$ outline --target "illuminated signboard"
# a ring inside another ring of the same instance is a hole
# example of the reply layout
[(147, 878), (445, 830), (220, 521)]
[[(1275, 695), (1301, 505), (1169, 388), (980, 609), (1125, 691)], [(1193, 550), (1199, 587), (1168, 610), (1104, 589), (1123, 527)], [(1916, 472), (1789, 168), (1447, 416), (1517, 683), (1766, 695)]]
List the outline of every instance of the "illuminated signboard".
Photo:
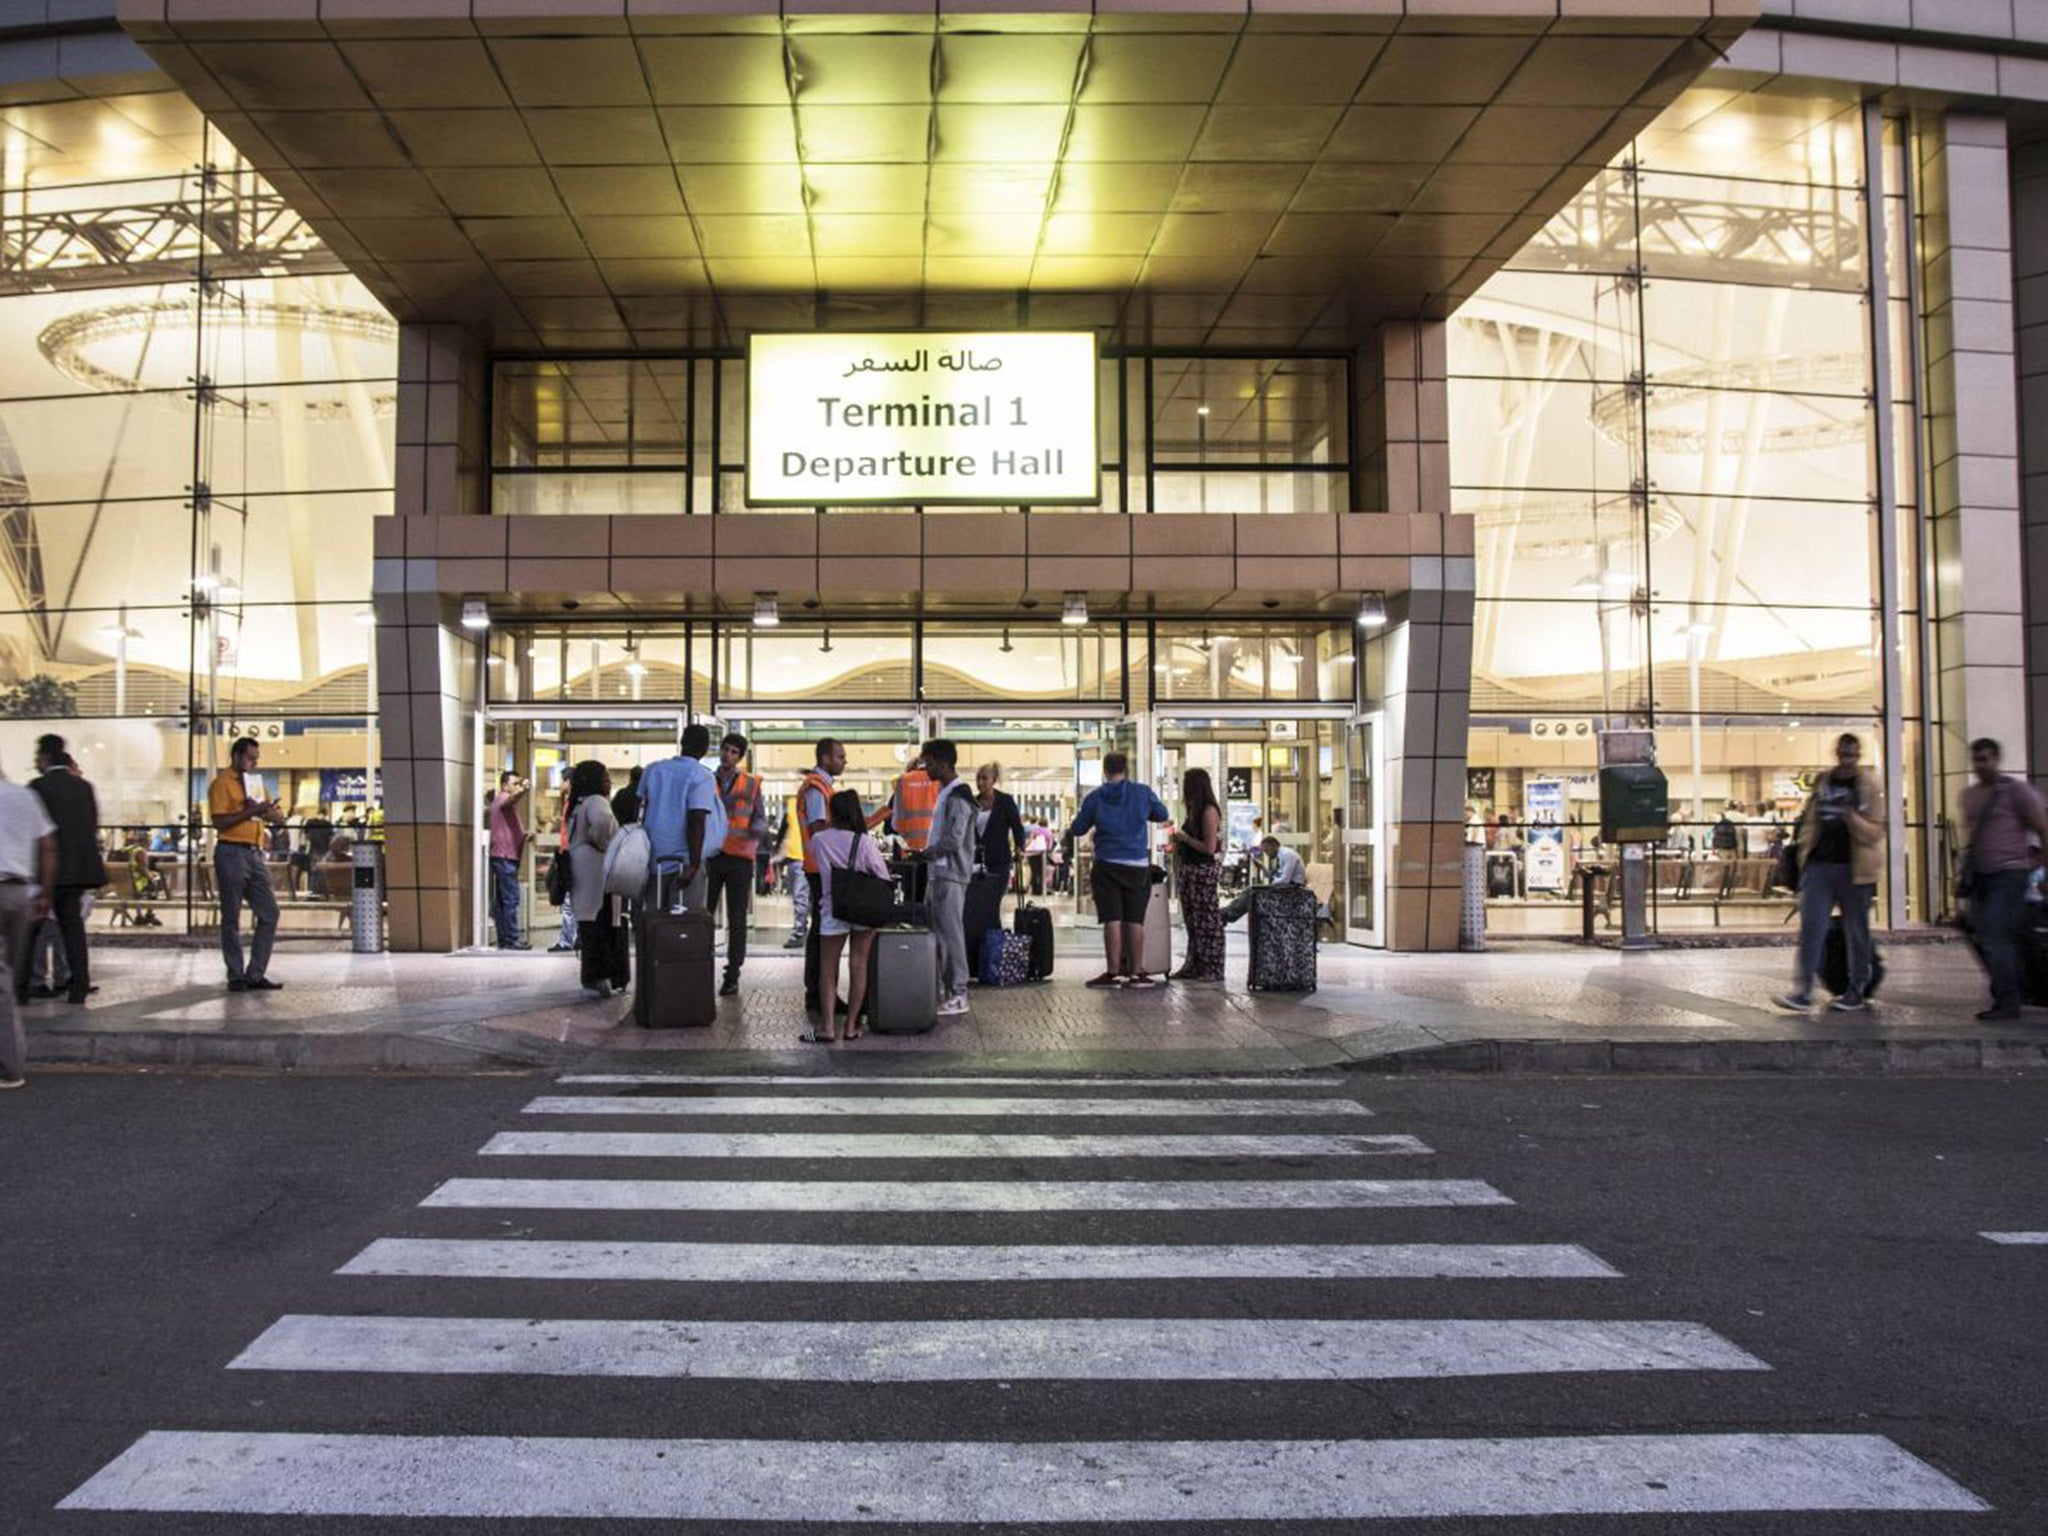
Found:
[(858, 333), (756, 334), (748, 345), (747, 502), (782, 505), (1093, 503), (1099, 499), (1096, 342), (1092, 333), (1014, 332), (890, 332)]

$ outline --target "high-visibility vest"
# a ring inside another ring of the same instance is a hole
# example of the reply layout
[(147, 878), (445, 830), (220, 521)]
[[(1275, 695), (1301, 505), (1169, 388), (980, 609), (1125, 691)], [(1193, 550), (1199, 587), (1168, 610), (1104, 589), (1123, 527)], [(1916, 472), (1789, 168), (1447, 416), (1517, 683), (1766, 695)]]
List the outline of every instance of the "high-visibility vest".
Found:
[(752, 857), (755, 852), (755, 840), (750, 831), (759, 799), (761, 783), (759, 777), (737, 770), (729, 787), (720, 789), (720, 797), (728, 816), (728, 832), (721, 851), (731, 856)]
[(796, 801), (795, 815), (801, 831), (804, 869), (809, 875), (821, 872), (812, 847), (812, 834), (805, 815), (803, 804), (805, 792), (815, 788), (828, 808), (833, 792), (831, 780), (815, 768), (804, 775)]
[(900, 776), (896, 784), (892, 821), (896, 832), (912, 850), (921, 852), (927, 847), (934, 811), (940, 795), (940, 786), (922, 769), (913, 769)]

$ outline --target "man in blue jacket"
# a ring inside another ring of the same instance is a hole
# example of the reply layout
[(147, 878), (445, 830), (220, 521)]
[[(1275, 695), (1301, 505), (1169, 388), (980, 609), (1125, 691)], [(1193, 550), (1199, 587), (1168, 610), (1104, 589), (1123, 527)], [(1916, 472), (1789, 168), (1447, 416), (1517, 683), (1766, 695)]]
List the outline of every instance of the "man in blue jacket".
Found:
[(1170, 813), (1148, 786), (1128, 780), (1127, 754), (1112, 751), (1103, 757), (1103, 783), (1085, 798), (1068, 834), (1073, 839), (1094, 832), (1091, 890), (1104, 936), (1107, 970), (1086, 984), (1093, 988), (1156, 987), (1161, 983), (1144, 969), (1143, 937), (1146, 912), (1152, 895), (1149, 825), (1168, 821)]

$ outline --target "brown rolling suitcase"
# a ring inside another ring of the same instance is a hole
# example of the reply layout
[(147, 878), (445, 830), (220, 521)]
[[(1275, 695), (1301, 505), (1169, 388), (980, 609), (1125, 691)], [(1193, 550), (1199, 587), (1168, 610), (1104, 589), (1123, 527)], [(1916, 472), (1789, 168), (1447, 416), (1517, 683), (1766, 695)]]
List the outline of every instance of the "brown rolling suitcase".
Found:
[(709, 914), (695, 911), (675, 913), (659, 912), (645, 915), (638, 924), (633, 1023), (644, 1029), (709, 1027), (717, 1018), (715, 925)]

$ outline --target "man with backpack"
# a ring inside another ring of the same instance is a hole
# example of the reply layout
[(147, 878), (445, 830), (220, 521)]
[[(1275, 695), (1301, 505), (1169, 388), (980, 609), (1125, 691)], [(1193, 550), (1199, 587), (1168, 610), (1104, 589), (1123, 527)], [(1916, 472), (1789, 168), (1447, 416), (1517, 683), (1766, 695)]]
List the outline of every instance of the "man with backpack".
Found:
[(1975, 1014), (1981, 1022), (2007, 1022), (2021, 1018), (2022, 932), (2027, 916), (2027, 891), (2032, 869), (2031, 837), (2048, 847), (2048, 809), (2030, 784), (2002, 773), (2000, 743), (1988, 736), (1971, 742), (1972, 768), (1976, 781), (1963, 792), (1962, 807), (1966, 844), (1957, 894), (1968, 902), (1973, 939), (1987, 969), (1991, 991), (1991, 1005)]
[(1854, 733), (1843, 733), (1836, 741), (1836, 766), (1819, 777), (1801, 813), (1796, 834), (1800, 865), (1798, 889), (1800, 930), (1794, 989), (1774, 1000), (1788, 1011), (1807, 1012), (1814, 1006), (1812, 983), (1821, 968), (1831, 922), (1839, 911), (1848, 954), (1847, 989), (1828, 1006), (1835, 1012), (1856, 1012), (1866, 1008), (1873, 963), (1869, 919), (1871, 902), (1884, 865), (1885, 827), (1882, 793), (1874, 777), (1861, 767), (1861, 742)]

